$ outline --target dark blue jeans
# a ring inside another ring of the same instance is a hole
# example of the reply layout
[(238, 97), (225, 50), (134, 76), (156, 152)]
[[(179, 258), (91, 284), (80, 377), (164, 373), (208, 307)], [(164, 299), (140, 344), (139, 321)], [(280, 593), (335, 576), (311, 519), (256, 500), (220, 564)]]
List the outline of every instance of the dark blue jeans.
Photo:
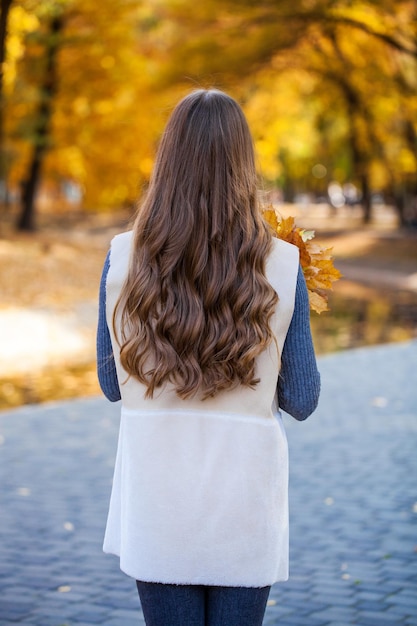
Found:
[(147, 626), (261, 626), (263, 619), (269, 593), (271, 587), (255, 588), (188, 585), (173, 585), (154, 583), (148, 583), (137, 581), (137, 586), (145, 620)]

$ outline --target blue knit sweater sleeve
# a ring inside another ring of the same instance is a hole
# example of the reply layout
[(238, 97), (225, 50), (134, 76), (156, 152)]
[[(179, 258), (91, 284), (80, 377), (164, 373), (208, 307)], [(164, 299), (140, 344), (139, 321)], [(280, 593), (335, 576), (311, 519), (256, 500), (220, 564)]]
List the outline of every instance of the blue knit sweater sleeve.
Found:
[(278, 381), (278, 404), (280, 408), (298, 420), (304, 420), (317, 408), (320, 390), (320, 376), (317, 367), (310, 326), (310, 313), (308, 293), (301, 266), (298, 271), (294, 311), (292, 319), (283, 348), (280, 375)]
[(120, 391), (109, 330), (107, 325), (106, 314), (106, 281), (108, 272), (110, 265), (110, 251), (105, 261), (100, 284), (99, 299), (98, 327), (97, 330), (97, 371), (99, 383), (104, 394), (110, 401), (115, 402), (121, 399)]

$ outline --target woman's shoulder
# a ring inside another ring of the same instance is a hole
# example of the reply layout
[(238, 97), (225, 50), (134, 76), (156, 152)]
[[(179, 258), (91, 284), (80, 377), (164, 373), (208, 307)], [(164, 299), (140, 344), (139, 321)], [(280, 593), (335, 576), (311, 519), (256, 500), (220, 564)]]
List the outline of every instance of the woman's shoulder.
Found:
[(273, 237), (272, 242), (270, 254), (268, 260), (268, 264), (279, 264), (284, 262), (298, 265), (299, 261), (299, 249), (297, 246), (277, 237)]
[(113, 259), (114, 262), (115, 257), (128, 255), (130, 254), (130, 250), (133, 231), (129, 231), (123, 232), (118, 234), (113, 237), (110, 243), (110, 265)]
[(133, 233), (132, 229), (131, 230), (119, 233), (112, 238), (111, 243), (111, 248), (121, 245), (126, 245), (127, 243), (131, 244), (130, 243)]
[(292, 297), (295, 293), (299, 264), (299, 251), (298, 247), (283, 240), (277, 238), (273, 238), (271, 250), (266, 262), (266, 278), (278, 294), (281, 300), (285, 294)]
[(108, 283), (115, 279), (117, 282), (126, 274), (130, 257), (132, 235), (132, 231), (129, 231), (120, 233), (113, 237), (110, 244), (109, 261), (109, 268), (107, 282)]

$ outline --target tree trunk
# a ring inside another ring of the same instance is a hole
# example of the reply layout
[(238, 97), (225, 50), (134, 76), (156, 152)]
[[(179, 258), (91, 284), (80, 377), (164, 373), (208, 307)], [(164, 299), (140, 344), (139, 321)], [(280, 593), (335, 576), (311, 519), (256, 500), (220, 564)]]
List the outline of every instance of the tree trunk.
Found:
[(362, 198), (363, 218), (363, 223), (368, 225), (371, 221), (372, 215), (372, 205), (371, 192), (370, 188), (368, 175), (365, 168), (360, 177)]
[(59, 36), (63, 26), (63, 19), (62, 14), (51, 18), (46, 47), (46, 59), (44, 80), (40, 88), (41, 97), (37, 117), (37, 122), (32, 157), (28, 169), (28, 174), (22, 185), (21, 204), (21, 212), (18, 219), (17, 228), (23, 231), (35, 231), (35, 203), (36, 195), (39, 185), (44, 157), (50, 141), (50, 125), (52, 113), (53, 100), (57, 89), (57, 55), (59, 48)]
[[(345, 99), (347, 112), (347, 119), (349, 126), (349, 139), (351, 150), (353, 171), (359, 182), (362, 196), (363, 224), (371, 223), (372, 211), (371, 193), (369, 181), (369, 156), (366, 148), (364, 145), (364, 137), (361, 137), (361, 128), (359, 122), (360, 119), (364, 120), (369, 127), (372, 122), (366, 107), (358, 91), (349, 79), (348, 65), (344, 54), (338, 43), (335, 32), (327, 32), (329, 38), (333, 45), (335, 52), (343, 65), (347, 69), (345, 75), (333, 75), (333, 80), (342, 91)], [(368, 135), (370, 131), (368, 128)]]
[(3, 72), (6, 53), (6, 48), (7, 30), (9, 10), (13, 0), (1, 0), (0, 29), (0, 181), (4, 186), (4, 191), (5, 197), (7, 197), (6, 174), (6, 159), (4, 143), (4, 104), (3, 81)]
[(402, 228), (407, 226), (407, 221), (405, 211), (405, 206), (404, 191), (399, 186), (395, 191), (393, 198), (395, 208), (398, 216), (399, 224)]
[(369, 167), (367, 155), (362, 148), (360, 141), (356, 118), (359, 109), (358, 105), (359, 103), (356, 98), (352, 98), (352, 92), (345, 90), (348, 109), (348, 117), (353, 170), (358, 178), (360, 186), (362, 198), (361, 202), (363, 213), (363, 224), (370, 224), (372, 217), (372, 212), (371, 193), (369, 181)]

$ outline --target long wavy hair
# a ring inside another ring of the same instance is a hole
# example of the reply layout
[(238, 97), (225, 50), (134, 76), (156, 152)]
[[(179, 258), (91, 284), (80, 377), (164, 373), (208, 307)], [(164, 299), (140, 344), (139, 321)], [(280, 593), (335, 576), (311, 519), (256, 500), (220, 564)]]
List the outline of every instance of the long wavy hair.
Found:
[(120, 360), (124, 369), (147, 387), (146, 397), (153, 397), (155, 390), (170, 382), (179, 397), (185, 399), (197, 394), (204, 399), (240, 385), (253, 387), (260, 381), (256, 377), (255, 359), (273, 339), (269, 323), (278, 296), (265, 278), (265, 264), (271, 245), (271, 235), (261, 216), (257, 199), (257, 179), (252, 139), (244, 114), (235, 100), (220, 90), (202, 90), (193, 92), (179, 102), (170, 117), (160, 143), (152, 176), (147, 192), (139, 208), (133, 229), (133, 245), (128, 274), (116, 307), (113, 324), (116, 335), (118, 314), (120, 327)]

